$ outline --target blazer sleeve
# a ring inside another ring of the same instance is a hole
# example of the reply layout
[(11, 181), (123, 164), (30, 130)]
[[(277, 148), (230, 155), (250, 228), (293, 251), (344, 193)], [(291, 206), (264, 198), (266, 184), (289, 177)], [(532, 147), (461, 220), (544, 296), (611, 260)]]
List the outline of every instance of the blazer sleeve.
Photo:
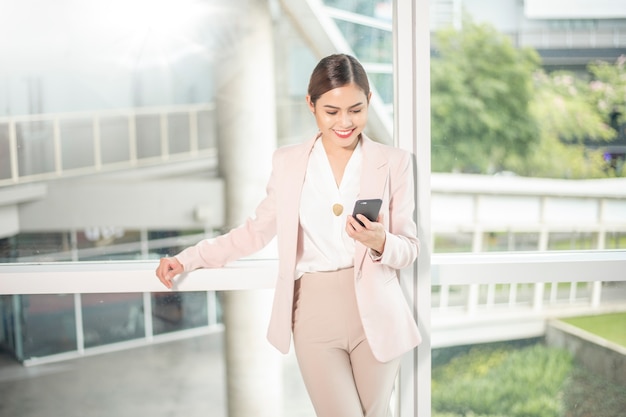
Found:
[(276, 186), (277, 172), (276, 165), (277, 155), (275, 151), (272, 163), (272, 172), (266, 188), (266, 196), (257, 207), (254, 216), (249, 218), (241, 225), (222, 235), (215, 238), (207, 239), (201, 241), (195, 245), (187, 248), (174, 257), (183, 265), (185, 272), (200, 268), (217, 268), (222, 267), (228, 263), (252, 254), (264, 248), (276, 235), (277, 227), (276, 204)]
[(390, 192), (389, 209), (389, 226), (386, 236), (385, 247), (381, 257), (376, 261), (396, 269), (405, 268), (414, 262), (419, 252), (419, 241), (417, 237), (417, 227), (414, 220), (415, 208), (415, 197), (413, 167), (413, 162), (411, 154), (405, 151), (400, 151), (397, 160), (390, 164), (389, 183)]

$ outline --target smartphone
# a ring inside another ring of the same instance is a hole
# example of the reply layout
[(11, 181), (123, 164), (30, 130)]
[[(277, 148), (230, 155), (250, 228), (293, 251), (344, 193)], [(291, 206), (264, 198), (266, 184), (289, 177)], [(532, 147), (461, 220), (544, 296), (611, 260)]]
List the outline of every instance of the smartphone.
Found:
[(364, 224), (359, 220), (356, 217), (357, 214), (362, 214), (371, 221), (375, 221), (377, 220), (382, 203), (382, 199), (365, 199), (361, 200), (356, 200), (352, 216), (364, 227)]

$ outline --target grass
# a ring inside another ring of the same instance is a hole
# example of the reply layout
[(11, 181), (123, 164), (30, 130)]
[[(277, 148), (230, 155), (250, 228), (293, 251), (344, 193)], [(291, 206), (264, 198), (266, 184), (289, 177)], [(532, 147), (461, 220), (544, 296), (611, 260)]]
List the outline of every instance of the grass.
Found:
[(433, 357), (432, 402), (435, 417), (561, 417), (564, 411), (561, 390), (573, 366), (571, 355), (566, 351), (546, 347), (539, 343), (517, 348), (515, 343), (479, 345), (442, 353), (441, 357)]
[(624, 313), (616, 313), (590, 316), (586, 316), (564, 319), (562, 321), (580, 328), (612, 342), (616, 343), (622, 346), (626, 347), (626, 312)]
[(611, 417), (626, 416), (626, 386), (615, 383), (576, 364), (569, 353), (559, 349), (547, 347), (537, 340), (520, 341), (437, 349), (433, 349), (432, 397), (433, 417)]

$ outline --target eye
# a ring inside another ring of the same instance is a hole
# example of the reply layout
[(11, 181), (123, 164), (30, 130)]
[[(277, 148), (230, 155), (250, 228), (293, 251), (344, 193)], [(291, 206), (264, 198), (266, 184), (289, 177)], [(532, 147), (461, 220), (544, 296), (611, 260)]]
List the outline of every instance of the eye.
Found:
[(336, 111), (332, 112), (331, 113), (330, 111), (326, 113), (329, 115), (335, 115), (338, 113)]
[(352, 113), (360, 113), (362, 109), (356, 109), (352, 111), (354, 112)]

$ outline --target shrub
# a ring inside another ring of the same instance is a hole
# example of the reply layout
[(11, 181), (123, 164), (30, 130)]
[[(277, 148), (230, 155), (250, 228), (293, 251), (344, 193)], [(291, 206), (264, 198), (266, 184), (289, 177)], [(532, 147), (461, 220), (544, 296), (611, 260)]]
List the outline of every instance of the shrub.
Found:
[(454, 358), (444, 365), (433, 367), (432, 396), (433, 410), (443, 416), (446, 412), (459, 416), (560, 417), (563, 412), (563, 403), (560, 393), (565, 380), (572, 367), (572, 358), (568, 352), (536, 344), (522, 349), (513, 349), (500, 346), (481, 346), (473, 348), (467, 353)]

